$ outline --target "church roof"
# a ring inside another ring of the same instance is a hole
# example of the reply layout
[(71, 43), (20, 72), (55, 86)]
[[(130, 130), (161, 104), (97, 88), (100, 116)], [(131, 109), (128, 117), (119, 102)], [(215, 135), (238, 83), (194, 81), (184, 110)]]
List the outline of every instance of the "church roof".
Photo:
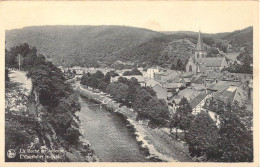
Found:
[(224, 57), (208, 57), (210, 58), (198, 59), (196, 60), (198, 61), (196, 62), (201, 63), (205, 62), (207, 67), (221, 67), (221, 65), (223, 61)]
[(198, 37), (198, 41), (196, 46), (196, 50), (199, 51), (204, 50), (203, 43), (200, 31), (199, 32)]

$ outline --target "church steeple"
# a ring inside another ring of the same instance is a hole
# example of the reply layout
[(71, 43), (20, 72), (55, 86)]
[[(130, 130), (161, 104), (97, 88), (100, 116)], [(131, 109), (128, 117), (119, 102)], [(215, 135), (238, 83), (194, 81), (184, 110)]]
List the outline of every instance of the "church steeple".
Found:
[(203, 51), (204, 50), (203, 43), (201, 35), (201, 32), (199, 31), (197, 44), (196, 47), (196, 51)]

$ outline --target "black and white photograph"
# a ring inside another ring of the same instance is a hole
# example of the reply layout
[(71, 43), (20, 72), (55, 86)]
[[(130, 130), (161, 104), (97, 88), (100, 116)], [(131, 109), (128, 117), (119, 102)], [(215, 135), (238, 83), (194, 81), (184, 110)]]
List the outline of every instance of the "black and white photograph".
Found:
[[(56, 2), (32, 2), (27, 6), (22, 3), (0, 3), (1, 17), (4, 21), (4, 67), (5, 73), (4, 104), (5, 108), (4, 121), (4, 162), (11, 162), (127, 162), (150, 162), (158, 164), (165, 162), (197, 162), (232, 163), (245, 162), (253, 164), (260, 157), (256, 157), (258, 141), (254, 140), (259, 135), (254, 130), (259, 126), (254, 124), (259, 110), (255, 106), (257, 95), (253, 86), (259, 72), (255, 60), (258, 55), (254, 56), (257, 45), (255, 35), (259, 30), (255, 23), (258, 1), (184, 1), (160, 1), (132, 2), (128, 1), (80, 2)], [(4, 12), (9, 16), (3, 16)]]

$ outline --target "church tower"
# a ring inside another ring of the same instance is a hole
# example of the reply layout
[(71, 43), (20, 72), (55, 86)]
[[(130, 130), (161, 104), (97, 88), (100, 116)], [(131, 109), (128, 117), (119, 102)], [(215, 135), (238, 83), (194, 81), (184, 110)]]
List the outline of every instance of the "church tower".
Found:
[(204, 73), (206, 70), (206, 51), (203, 45), (202, 37), (201, 36), (201, 32), (199, 31), (197, 44), (195, 48), (195, 54), (191, 56), (187, 64), (186, 65), (186, 72), (195, 73)]
[(201, 32), (199, 31), (197, 44), (195, 50), (195, 60), (198, 66), (197, 70), (195, 71), (199, 73), (201, 73), (199, 72), (205, 71), (206, 65), (205, 59), (206, 57), (206, 53), (205, 49), (203, 45), (202, 37), (201, 36)]
[(206, 55), (206, 52), (204, 48), (202, 39), (201, 34), (201, 32), (199, 31), (197, 44), (195, 50), (195, 59), (199, 61), (205, 60), (204, 59)]

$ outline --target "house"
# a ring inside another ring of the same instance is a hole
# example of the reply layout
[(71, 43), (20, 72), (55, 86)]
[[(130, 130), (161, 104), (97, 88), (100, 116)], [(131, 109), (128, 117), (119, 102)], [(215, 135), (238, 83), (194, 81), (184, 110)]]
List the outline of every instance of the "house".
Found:
[(149, 79), (145, 81), (145, 86), (149, 87), (153, 87), (158, 84), (158, 85), (163, 86), (161, 84), (153, 79)]
[(194, 99), (197, 95), (201, 93), (201, 91), (194, 90), (194, 89), (187, 88), (182, 90), (178, 93), (179, 96), (187, 98), (188, 101), (190, 101)]
[(171, 97), (173, 98), (169, 100), (168, 103), (172, 105), (175, 104), (175, 105), (178, 104), (179, 104), (179, 103), (183, 97), (179, 96), (181, 95), (177, 95), (173, 97)]
[(204, 73), (207, 71), (211, 71), (215, 70), (220, 71), (224, 68), (228, 67), (228, 65), (226, 59), (223, 57), (206, 57), (206, 51), (203, 45), (202, 36), (201, 38), (201, 33), (199, 32), (197, 45), (196, 46), (195, 50), (195, 54), (191, 56), (190, 57), (187, 64), (186, 65), (186, 72), (193, 73)]
[(251, 81), (249, 80), (253, 79), (253, 75), (252, 74), (236, 73), (232, 73), (225, 71), (223, 77), (225, 80), (232, 80), (237, 81), (244, 82)]
[(145, 75), (143, 76), (150, 78), (154, 78), (154, 74), (157, 72), (159, 72), (159, 67), (155, 67), (157, 68), (151, 68), (147, 69), (147, 71)]
[(246, 91), (237, 86), (229, 86), (229, 87), (219, 92), (214, 95), (209, 96), (204, 103), (205, 103), (203, 107), (205, 109), (206, 109), (209, 114), (213, 120), (217, 122), (218, 125), (219, 121), (219, 116), (214, 112), (214, 108), (218, 107), (217, 104), (212, 100), (217, 99), (221, 100), (224, 102), (238, 102), (241, 106), (245, 106), (247, 111), (253, 112), (252, 104), (248, 98)]
[(172, 91), (170, 90), (175, 89), (176, 91), (180, 91), (178, 90), (182, 87), (185, 87), (187, 85), (184, 83), (167, 83), (165, 84), (164, 85), (164, 89), (165, 87), (167, 91)]
[(214, 95), (215, 100), (216, 99), (220, 99), (226, 102), (230, 101), (233, 102), (237, 101), (238, 102), (242, 105), (246, 103), (248, 100), (248, 96), (246, 92), (239, 87), (237, 86), (229, 86), (228, 88)]
[(211, 98), (207, 99), (206, 106), (205, 104), (204, 108), (210, 111), (214, 111), (214, 108), (217, 107), (216, 104), (213, 103), (213, 100), (217, 100), (218, 99), (223, 101), (224, 102), (238, 102), (241, 106), (244, 105), (251, 104), (247, 94), (244, 90), (237, 86), (230, 86), (224, 90), (221, 91), (212, 96)]
[(172, 70), (165, 70), (167, 71), (163, 71), (155, 73), (154, 79), (155, 78), (157, 80), (161, 80), (162, 82), (166, 82), (170, 80), (173, 80), (181, 74), (181, 73), (180, 71)]
[(73, 71), (75, 70), (76, 71), (76, 75), (83, 75), (84, 71), (84, 68), (77, 66), (70, 68), (71, 71)]
[(214, 94), (215, 94), (224, 90), (231, 86), (240, 86), (241, 84), (240, 82), (228, 81), (217, 81), (213, 83), (206, 89), (212, 92)]
[(170, 102), (174, 101), (176, 105), (177, 104), (178, 104), (184, 96), (188, 101), (194, 100), (193, 99), (201, 93), (201, 91), (194, 90), (189, 88), (186, 88), (186, 89), (179, 91), (178, 95), (174, 96), (169, 102)]
[(156, 94), (158, 99), (162, 99), (166, 101), (165, 102), (167, 101), (167, 90), (161, 86), (157, 84), (151, 88), (156, 92)]
[(192, 108), (192, 113), (195, 114), (196, 114), (200, 113), (203, 108), (207, 98), (211, 97), (211, 94), (210, 94), (206, 92), (201, 92), (201, 93), (190, 101), (190, 104)]

